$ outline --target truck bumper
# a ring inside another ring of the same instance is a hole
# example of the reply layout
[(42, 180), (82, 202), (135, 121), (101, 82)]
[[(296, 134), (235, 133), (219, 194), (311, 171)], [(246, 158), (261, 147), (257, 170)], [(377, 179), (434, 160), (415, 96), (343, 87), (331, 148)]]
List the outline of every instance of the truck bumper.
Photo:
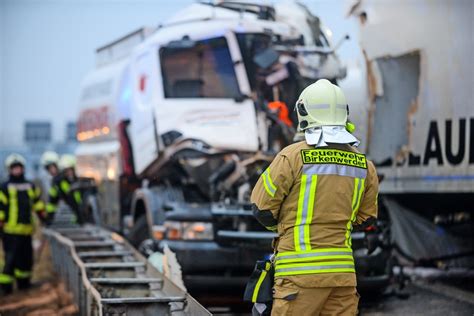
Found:
[(175, 241), (168, 240), (160, 242), (158, 249), (162, 251), (165, 244), (175, 253), (181, 266), (186, 286), (191, 288), (200, 287), (215, 287), (221, 290), (224, 288), (243, 289), (255, 265), (256, 261), (270, 256), (270, 252), (253, 249), (247, 249), (239, 247), (225, 247), (220, 245), (213, 241)]

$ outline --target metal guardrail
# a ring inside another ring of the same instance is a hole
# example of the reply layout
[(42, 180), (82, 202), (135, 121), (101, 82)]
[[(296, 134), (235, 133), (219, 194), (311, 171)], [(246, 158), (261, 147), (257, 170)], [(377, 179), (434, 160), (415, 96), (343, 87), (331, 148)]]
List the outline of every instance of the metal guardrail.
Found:
[(91, 316), (114, 315), (212, 315), (187, 293), (179, 288), (157, 270), (121, 236), (96, 226), (86, 225), (81, 227), (73, 225), (59, 226), (55, 224), (50, 228), (44, 229), (44, 234), (48, 238), (51, 249), (54, 268), (73, 294), (75, 301), (78, 306), (80, 315)]

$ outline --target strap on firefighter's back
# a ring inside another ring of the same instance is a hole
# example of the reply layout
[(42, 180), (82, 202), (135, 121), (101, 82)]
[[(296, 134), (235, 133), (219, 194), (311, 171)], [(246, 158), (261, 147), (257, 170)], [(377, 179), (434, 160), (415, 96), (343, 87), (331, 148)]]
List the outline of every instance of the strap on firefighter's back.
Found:
[(270, 260), (258, 260), (248, 282), (247, 283), (244, 294), (244, 301), (255, 303), (270, 303), (273, 299), (274, 272), (274, 266)]

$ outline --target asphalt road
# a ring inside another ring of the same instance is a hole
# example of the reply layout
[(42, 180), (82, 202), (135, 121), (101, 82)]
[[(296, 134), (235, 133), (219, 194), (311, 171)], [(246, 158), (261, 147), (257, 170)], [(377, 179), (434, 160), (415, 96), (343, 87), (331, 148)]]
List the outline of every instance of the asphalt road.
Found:
[[(376, 316), (380, 315), (387, 316), (423, 315), (450, 316), (474, 316), (474, 303), (470, 303), (465, 299), (461, 301), (453, 293), (456, 289), (450, 291), (450, 287), (444, 287), (440, 290), (436, 284), (426, 285), (409, 284), (403, 292), (409, 294), (408, 299), (401, 299), (393, 295), (392, 296), (384, 297), (376, 301), (371, 301), (362, 297), (360, 308), (360, 316)], [(474, 293), (464, 293), (464, 296), (474, 296)]]

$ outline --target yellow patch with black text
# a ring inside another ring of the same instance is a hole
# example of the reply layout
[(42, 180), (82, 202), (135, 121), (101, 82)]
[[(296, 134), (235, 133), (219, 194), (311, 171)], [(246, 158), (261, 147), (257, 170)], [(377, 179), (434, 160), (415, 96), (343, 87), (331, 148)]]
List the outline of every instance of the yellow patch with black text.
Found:
[(319, 148), (315, 149), (307, 149), (301, 150), (301, 154), (302, 158), (304, 164), (335, 164), (344, 165), (366, 169), (367, 169), (367, 160), (364, 154), (357, 153), (346, 151), (334, 149), (324, 149)]

